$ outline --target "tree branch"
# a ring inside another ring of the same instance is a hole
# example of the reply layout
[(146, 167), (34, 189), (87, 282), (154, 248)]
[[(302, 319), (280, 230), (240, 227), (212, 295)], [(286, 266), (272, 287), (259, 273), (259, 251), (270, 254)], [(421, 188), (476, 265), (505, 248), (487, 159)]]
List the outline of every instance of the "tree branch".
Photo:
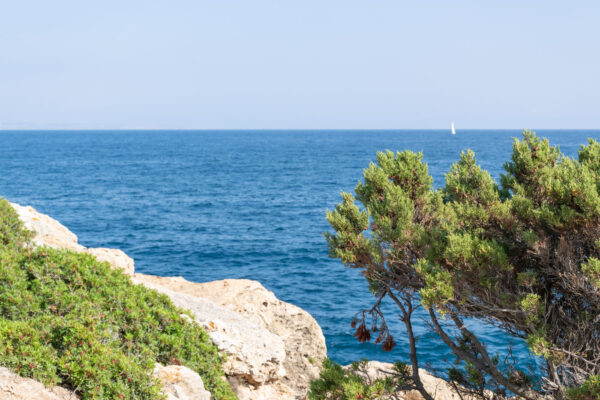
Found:
[(478, 352), (484, 358), (484, 362), (462, 350), (449, 336), (440, 325), (432, 308), (428, 308), (429, 314), (435, 330), (446, 345), (449, 346), (454, 353), (463, 360), (470, 362), (475, 366), (489, 374), (498, 382), (514, 393), (526, 399), (533, 400), (539, 400), (543, 398), (541, 394), (530, 389), (521, 387), (514, 384), (495, 367), (489, 358), (485, 349), (469, 330), (462, 323), (458, 326), (462, 333), (468, 332), (467, 336), (471, 339), (475, 338), (474, 344)]
[(416, 339), (414, 335), (411, 318), (413, 310), (412, 303), (409, 298), (407, 302), (407, 309), (404, 308), (400, 300), (388, 289), (387, 293), (392, 300), (400, 307), (403, 312), (403, 317), (402, 319), (405, 325), (407, 331), (409, 342), (410, 355), (412, 374), (412, 378), (417, 389), (426, 400), (433, 400), (433, 397), (426, 391), (420, 378), (416, 345)]

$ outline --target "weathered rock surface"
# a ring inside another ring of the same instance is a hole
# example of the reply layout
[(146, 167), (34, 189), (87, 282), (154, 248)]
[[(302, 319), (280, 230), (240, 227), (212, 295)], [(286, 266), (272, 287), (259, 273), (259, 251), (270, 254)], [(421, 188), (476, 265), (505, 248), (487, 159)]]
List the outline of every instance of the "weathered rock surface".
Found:
[(5, 400), (75, 400), (79, 398), (72, 392), (66, 389), (58, 387), (48, 388), (41, 383), (32, 379), (22, 377), (4, 367), (0, 367), (0, 399)]
[(128, 256), (122, 251), (118, 249), (96, 248), (88, 248), (84, 250), (84, 251), (95, 256), (100, 261), (105, 261), (109, 263), (113, 268), (118, 268), (122, 270), (127, 275), (133, 275), (134, 271), (134, 260)]
[(44, 245), (55, 248), (63, 248), (78, 251), (82, 251), (86, 248), (78, 244), (78, 237), (59, 222), (44, 214), (39, 213), (32, 206), (22, 206), (11, 202), (11, 204), (18, 214), (20, 219), (24, 224), (27, 229), (35, 232), (33, 243), (39, 246)]
[(159, 277), (140, 274), (136, 274), (134, 278), (141, 282), (156, 284), (178, 293), (183, 293), (209, 300), (234, 312), (282, 339), (285, 350), (285, 358), (283, 365), (287, 374), (278, 378), (286, 386), (290, 388), (293, 393), (307, 393), (311, 380), (318, 377), (322, 361), (326, 356), (326, 350), (325, 339), (319, 326), (312, 316), (297, 306), (282, 301), (276, 298), (274, 294), (263, 287), (259, 282), (243, 279), (230, 279), (204, 283), (198, 283), (190, 282), (180, 277)]
[(235, 376), (229, 376), (228, 380), (231, 386), (240, 400), (283, 400), (306, 399), (306, 394), (298, 393), (293, 392), (282, 380), (276, 380), (267, 384), (255, 386), (253, 385), (249, 385), (248, 382)]
[(98, 260), (107, 262), (114, 268), (123, 270), (125, 274), (130, 275), (134, 274), (134, 261), (122, 251), (117, 249), (95, 248), (86, 248), (78, 243), (77, 236), (60, 223), (46, 215), (38, 212), (30, 206), (21, 206), (12, 202), (11, 205), (16, 211), (27, 229), (36, 232), (32, 242), (38, 246), (44, 245), (55, 248), (63, 248), (79, 252), (85, 252), (94, 255)]
[(140, 283), (149, 288), (167, 295), (176, 306), (190, 310), (194, 316), (195, 321), (205, 329), (219, 350), (226, 354), (228, 359), (223, 367), (227, 375), (234, 376), (254, 386), (265, 384), (285, 375), (283, 364), (285, 357), (285, 352), (283, 342), (281, 338), (226, 308), (206, 299), (174, 291), (167, 287), (154, 283), (149, 279), (142, 279), (147, 275), (137, 274), (131, 279), (136, 283)]
[(157, 363), (154, 370), (153, 375), (163, 384), (163, 392), (167, 397), (168, 400), (211, 400), (211, 394), (205, 388), (201, 377), (194, 371), (184, 366), (179, 366), (173, 365), (167, 366), (163, 366)]

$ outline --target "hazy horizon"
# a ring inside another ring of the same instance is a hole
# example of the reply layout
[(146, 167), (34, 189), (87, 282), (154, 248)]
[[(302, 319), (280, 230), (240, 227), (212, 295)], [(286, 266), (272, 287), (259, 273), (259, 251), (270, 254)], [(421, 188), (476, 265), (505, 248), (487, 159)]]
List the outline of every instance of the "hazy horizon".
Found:
[[(397, 132), (403, 133), (418, 132), (450, 132), (450, 127), (446, 128), (309, 128), (305, 129), (301, 128), (207, 128), (0, 128), (0, 133), (13, 132), (113, 132), (117, 131), (130, 132), (220, 132), (320, 132)], [(600, 131), (600, 128), (456, 128), (457, 134), (461, 131), (468, 132), (476, 131), (480, 132), (519, 131), (528, 130), (536, 132), (586, 132), (584, 131), (596, 132)]]

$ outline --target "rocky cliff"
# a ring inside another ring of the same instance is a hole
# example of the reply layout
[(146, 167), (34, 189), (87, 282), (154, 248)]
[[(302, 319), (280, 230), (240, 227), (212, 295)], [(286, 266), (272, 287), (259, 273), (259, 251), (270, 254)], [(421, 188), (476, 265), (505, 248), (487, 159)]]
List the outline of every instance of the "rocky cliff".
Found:
[[(280, 399), (305, 399), (310, 380), (318, 377), (321, 363), (326, 354), (325, 340), (320, 328), (312, 316), (298, 307), (280, 300), (258, 282), (249, 280), (227, 280), (204, 283), (192, 283), (180, 277), (160, 277), (135, 273), (133, 260), (120, 250), (99, 248), (86, 248), (78, 243), (78, 237), (57, 221), (29, 207), (12, 204), (27, 228), (35, 232), (34, 244), (89, 253), (130, 275), (133, 282), (158, 291), (168, 296), (176, 306), (190, 310), (196, 322), (204, 327), (221, 352), (227, 355), (227, 361), (223, 367), (229, 381), (241, 400)], [(162, 366), (157, 364), (153, 374), (162, 382), (166, 396), (170, 399), (210, 399), (210, 394), (206, 391), (198, 374), (182, 366)], [(73, 393), (60, 388), (49, 389), (30, 379), (22, 378), (3, 368), (0, 371), (0, 399), (71, 399), (76, 397)]]

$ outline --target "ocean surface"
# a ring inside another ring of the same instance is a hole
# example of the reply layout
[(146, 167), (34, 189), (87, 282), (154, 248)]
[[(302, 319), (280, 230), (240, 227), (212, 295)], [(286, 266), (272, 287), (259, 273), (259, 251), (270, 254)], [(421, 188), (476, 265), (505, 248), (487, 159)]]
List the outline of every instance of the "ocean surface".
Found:
[[(513, 137), (520, 137), (520, 131), (458, 131), (454, 137), (447, 131), (407, 131), (45, 131), (0, 132), (0, 196), (23, 205), (30, 205), (60, 221), (77, 235), (84, 246), (120, 248), (134, 258), (137, 272), (166, 276), (177, 275), (199, 282), (230, 278), (247, 278), (259, 281), (281, 299), (302, 307), (314, 316), (324, 331), (330, 358), (341, 363), (364, 358), (385, 361), (408, 360), (408, 348), (402, 324), (398, 322), (392, 304), (385, 307), (398, 346), (388, 354), (372, 343), (361, 344), (353, 337), (350, 322), (355, 313), (370, 306), (374, 300), (358, 270), (345, 269), (339, 260), (328, 258), (323, 233), (329, 230), (324, 213), (340, 202), (340, 190), (352, 191), (379, 149), (422, 151), (436, 186), (443, 186), (444, 175), (463, 149), (473, 149), (481, 165), (498, 180), (504, 162), (510, 158)], [(438, 338), (417, 317), (421, 361), (435, 368), (444, 368), (454, 359)], [(600, 131), (537, 131), (572, 157), (589, 136), (600, 140)], [(506, 338), (501, 332), (474, 322), (473, 326), (493, 352), (507, 354)], [(523, 343), (512, 339), (514, 357), (528, 361), (529, 355)]]

